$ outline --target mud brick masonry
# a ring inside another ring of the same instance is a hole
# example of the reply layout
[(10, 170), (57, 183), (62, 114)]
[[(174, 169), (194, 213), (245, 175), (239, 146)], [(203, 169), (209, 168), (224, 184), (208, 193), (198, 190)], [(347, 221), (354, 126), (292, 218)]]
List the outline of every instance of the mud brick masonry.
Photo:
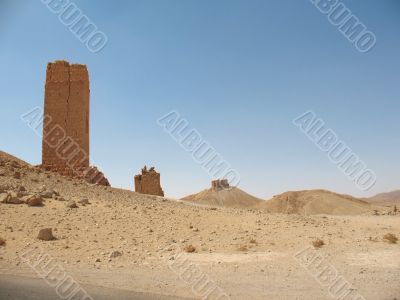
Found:
[(219, 190), (226, 189), (230, 188), (230, 186), (227, 179), (219, 179), (221, 180), (216, 180), (212, 181), (212, 189), (215, 190)]
[(141, 174), (137, 175), (134, 177), (135, 185), (135, 192), (146, 194), (161, 196), (164, 196), (164, 193), (161, 187), (160, 182), (160, 173), (157, 173), (153, 167), (148, 170), (147, 171), (146, 165), (142, 170)]
[(89, 119), (90, 99), (89, 78), (87, 66), (78, 64), (70, 64), (65, 61), (57, 61), (48, 64), (47, 68), (45, 90), (43, 132), (42, 153), (42, 167), (48, 170), (54, 171), (64, 175), (84, 178), (93, 183), (97, 183), (105, 185), (109, 185), (108, 180), (104, 178), (103, 174), (94, 167), (90, 167), (89, 162)]

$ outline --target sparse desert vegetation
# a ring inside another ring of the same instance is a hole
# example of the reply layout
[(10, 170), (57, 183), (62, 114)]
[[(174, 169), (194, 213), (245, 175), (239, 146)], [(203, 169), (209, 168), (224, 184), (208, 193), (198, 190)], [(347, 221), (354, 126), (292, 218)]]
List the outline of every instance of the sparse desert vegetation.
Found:
[(392, 244), (396, 244), (398, 240), (398, 237), (396, 235), (391, 233), (388, 233), (384, 235), (383, 239), (388, 243)]

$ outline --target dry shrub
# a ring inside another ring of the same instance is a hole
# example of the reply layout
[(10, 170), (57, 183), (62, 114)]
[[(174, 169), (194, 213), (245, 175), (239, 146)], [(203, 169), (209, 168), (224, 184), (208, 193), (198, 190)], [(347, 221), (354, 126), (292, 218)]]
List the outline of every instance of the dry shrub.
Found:
[(6, 244), (6, 240), (0, 237), (0, 246), (5, 246)]
[(251, 239), (250, 242), (252, 244), (257, 244), (257, 241), (255, 239)]
[(312, 244), (315, 248), (320, 248), (324, 245), (325, 245), (324, 241), (320, 239), (317, 239), (313, 241)]
[(391, 244), (396, 244), (398, 240), (397, 236), (391, 233), (387, 233), (389, 234), (385, 234), (383, 238), (385, 241)]
[(184, 251), (188, 253), (193, 253), (197, 250), (196, 249), (193, 245), (189, 245), (184, 247)]

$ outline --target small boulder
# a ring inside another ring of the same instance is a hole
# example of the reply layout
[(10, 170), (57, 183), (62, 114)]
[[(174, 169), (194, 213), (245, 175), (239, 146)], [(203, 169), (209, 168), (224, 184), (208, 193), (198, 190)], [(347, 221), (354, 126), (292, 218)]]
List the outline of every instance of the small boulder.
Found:
[(8, 196), (2, 201), (2, 203), (13, 204), (20, 204), (24, 203), (24, 201), (20, 199), (18, 194), (14, 192), (10, 192), (6, 195)]
[(0, 184), (0, 193), (8, 192), (8, 191), (12, 189), (9, 185), (5, 184)]
[(32, 195), (27, 197), (26, 201), (25, 201), (28, 206), (43, 206), (43, 200), (40, 196)]
[(75, 201), (71, 200), (69, 202), (68, 200), (67, 207), (70, 208), (78, 208), (78, 207)]
[(25, 187), (21, 185), (17, 187), (18, 192), (26, 192), (27, 191)]
[(52, 190), (46, 190), (42, 192), (41, 191), (40, 196), (43, 198), (52, 198), (54, 193)]
[(87, 199), (89, 198), (84, 197), (82, 198), (77, 202), (80, 204), (84, 206), (90, 204), (89, 200)]
[(5, 201), (7, 198), (8, 194), (6, 193), (0, 193), (0, 203), (5, 203)]
[(55, 240), (55, 238), (52, 233), (52, 229), (50, 228), (45, 228), (40, 230), (37, 238), (44, 241), (48, 241)]
[(118, 251), (112, 251), (109, 256), (110, 260), (112, 258), (114, 258), (122, 256), (122, 253)]

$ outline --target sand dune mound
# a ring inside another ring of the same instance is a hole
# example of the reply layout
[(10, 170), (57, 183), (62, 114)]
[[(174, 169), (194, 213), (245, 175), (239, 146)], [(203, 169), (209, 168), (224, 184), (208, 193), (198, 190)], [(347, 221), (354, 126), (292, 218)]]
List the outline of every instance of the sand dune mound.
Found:
[(198, 204), (214, 206), (230, 207), (235, 208), (251, 208), (261, 204), (264, 201), (246, 193), (238, 188), (218, 189), (214, 189), (210, 188), (193, 195), (188, 196), (182, 199), (183, 200), (192, 202)]
[(296, 191), (288, 192), (275, 196), (271, 199), (260, 205), (260, 207), (270, 212), (275, 213), (300, 214), (308, 215), (315, 214), (346, 215), (354, 215), (367, 213), (371, 212), (373, 208), (372, 205), (364, 201), (351, 196), (338, 194), (324, 190), (308, 190), (304, 191)]
[(400, 205), (400, 190), (399, 190), (391, 192), (378, 194), (376, 196), (366, 199), (365, 200), (372, 203), (381, 204), (393, 204)]

